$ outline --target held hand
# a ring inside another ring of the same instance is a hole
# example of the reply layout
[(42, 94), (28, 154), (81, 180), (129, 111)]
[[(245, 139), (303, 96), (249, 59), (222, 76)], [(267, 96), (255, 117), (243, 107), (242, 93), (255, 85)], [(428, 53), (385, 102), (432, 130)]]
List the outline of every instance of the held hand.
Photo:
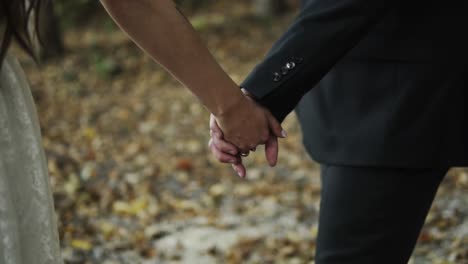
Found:
[[(230, 163), (234, 169), (241, 178), (245, 178), (246, 174), (246, 169), (242, 162), (242, 158), (240, 157), (238, 149), (232, 144), (228, 142), (223, 139), (223, 133), (216, 122), (215, 116), (211, 115), (210, 122), (210, 132), (211, 138), (209, 142), (209, 147), (214, 155), (218, 161), (225, 163)], [(278, 152), (278, 141), (276, 136), (270, 133), (267, 141), (265, 145), (265, 153), (266, 159), (271, 167), (275, 166), (277, 162)]]
[(210, 139), (208, 145), (212, 153), (217, 160), (222, 163), (227, 163), (231, 164), (233, 168), (239, 176), (239, 177), (244, 178), (246, 175), (246, 169), (242, 162), (242, 158), (240, 157), (240, 153), (236, 146), (228, 142), (223, 139), (224, 136), (222, 131), (216, 122), (216, 119), (214, 115), (210, 115)]
[(270, 139), (270, 133), (277, 137), (285, 138), (286, 133), (272, 114), (266, 109), (259, 105), (250, 97), (246, 95), (229, 110), (222, 114), (214, 117), (217, 124), (223, 133), (223, 139), (237, 147), (238, 150), (242, 153), (248, 153), (259, 145), (265, 144)]

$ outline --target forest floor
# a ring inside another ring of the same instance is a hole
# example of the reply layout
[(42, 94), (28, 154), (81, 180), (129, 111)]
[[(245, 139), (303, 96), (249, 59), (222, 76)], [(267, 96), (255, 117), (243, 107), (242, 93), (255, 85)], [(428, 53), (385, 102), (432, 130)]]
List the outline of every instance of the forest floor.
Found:
[[(28, 60), (22, 60), (31, 83), (40, 118), (59, 222), (61, 242), (66, 263), (129, 263), (313, 263), (320, 189), (319, 166), (308, 157), (302, 146), (299, 126), (292, 113), (283, 124), (290, 136), (280, 143), (281, 151), (278, 166), (272, 169), (267, 166), (260, 150), (245, 160), (249, 169), (247, 180), (238, 179), (229, 166), (216, 163), (207, 149), (208, 134), (208, 113), (192, 95), (141, 52), (111, 23), (104, 21), (85, 28), (70, 30), (65, 33), (67, 53), (64, 58), (46, 63), (40, 70)], [(252, 18), (245, 6), (233, 4), (227, 16), (208, 9), (190, 18), (217, 59), (236, 82), (241, 82), (292, 19), (292, 15), (267, 21)], [(412, 263), (468, 263), (468, 173), (461, 169), (452, 169), (440, 188), (413, 256)]]

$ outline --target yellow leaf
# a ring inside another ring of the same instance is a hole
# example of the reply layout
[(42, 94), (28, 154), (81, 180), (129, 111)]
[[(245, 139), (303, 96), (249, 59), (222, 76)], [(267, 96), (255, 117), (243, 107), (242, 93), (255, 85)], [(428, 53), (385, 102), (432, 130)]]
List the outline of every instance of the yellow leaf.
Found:
[(95, 138), (97, 133), (96, 132), (94, 128), (88, 127), (83, 130), (83, 136), (89, 140), (91, 140)]
[(129, 203), (121, 201), (117, 201), (113, 203), (113, 211), (116, 213), (121, 214), (132, 215), (136, 215), (147, 208), (148, 207), (148, 203), (147, 199), (143, 198), (139, 198), (139, 199), (134, 200)]
[(73, 248), (83, 250), (88, 251), (92, 248), (92, 244), (89, 241), (85, 240), (75, 239), (71, 241), (71, 245)]

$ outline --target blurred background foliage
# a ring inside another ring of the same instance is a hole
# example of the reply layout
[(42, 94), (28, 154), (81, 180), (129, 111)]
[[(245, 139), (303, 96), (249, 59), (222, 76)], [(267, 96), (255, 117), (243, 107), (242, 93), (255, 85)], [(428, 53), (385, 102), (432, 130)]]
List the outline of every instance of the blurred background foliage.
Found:
[[(77, 0), (73, 1), (59, 0), (51, 0), (55, 10), (55, 13), (60, 19), (62, 26), (67, 27), (80, 25), (90, 20), (89, 19), (97, 14), (102, 14), (103, 12), (99, 2), (95, 0)], [(242, 2), (250, 2), (258, 16), (265, 16), (281, 14), (289, 10), (291, 6), (297, 6), (298, 0), (239, 0)], [(182, 10), (189, 12), (195, 12), (206, 6), (213, 4), (215, 0), (174, 0)], [(230, 1), (224, 1), (228, 3)]]
[[(61, 0), (54, 0), (53, 2), (55, 13), (59, 18), (62, 25), (64, 28), (81, 25), (85, 22), (89, 21), (89, 18), (94, 16), (97, 14), (102, 14), (103, 12), (99, 1), (93, 0), (77, 0), (73, 1)], [(186, 10), (195, 11), (200, 8), (208, 4), (214, 0), (177, 0), (176, 3), (182, 8)]]
[(67, 27), (76, 26), (86, 21), (97, 13), (102, 11), (102, 9), (99, 1), (93, 0), (76, 0), (72, 1), (62, 0), (55, 0), (51, 1), (54, 7), (55, 14), (59, 17), (62, 27)]
[[(63, 31), (77, 29), (89, 26), (91, 24), (96, 24), (110, 32), (117, 29), (116, 25), (107, 15), (101, 6), (100, 2), (95, 0), (78, 0), (74, 1), (56, 0), (44, 1), (40, 23), (41, 38), (46, 49), (40, 50), (40, 56), (44, 62), (52, 58), (61, 58), (65, 54), (66, 48), (63, 39)], [(211, 8), (215, 6), (226, 6), (226, 10), (230, 9), (230, 1), (199, 0), (174, 0), (184, 14), (191, 17), (191, 21), (194, 27), (198, 30), (204, 30), (208, 25), (217, 24), (226, 24), (226, 13), (222, 13), (216, 12), (215, 16), (202, 16), (192, 17), (195, 14), (201, 10)], [(251, 11), (248, 18), (253, 19), (265, 23), (271, 23), (273, 18), (286, 14), (291, 10), (296, 8), (299, 4), (300, 0), (239, 0), (238, 2), (250, 7)], [(98, 71), (103, 72), (116, 72), (120, 71), (113, 66), (113, 63), (103, 62), (97, 57), (96, 63), (100, 65)], [(234, 24), (239, 21), (233, 21)]]

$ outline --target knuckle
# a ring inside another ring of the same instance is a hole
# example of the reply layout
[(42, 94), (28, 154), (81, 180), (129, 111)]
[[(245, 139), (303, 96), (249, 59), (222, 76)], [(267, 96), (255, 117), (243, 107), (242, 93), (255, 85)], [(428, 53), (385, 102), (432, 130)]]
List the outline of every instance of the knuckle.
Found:
[(226, 144), (227, 145), (225, 141), (222, 139), (217, 139), (216, 141), (216, 145), (221, 148), (221, 147), (224, 148), (225, 148)]
[(224, 148), (225, 148), (226, 144), (226, 142), (222, 139), (216, 139), (214, 142), (217, 147), (221, 149)]
[(221, 145), (220, 147), (219, 145), (219, 150), (225, 153), (228, 153), (230, 149), (223, 145)]
[(222, 158), (223, 158), (221, 154), (218, 152), (217, 153), (216, 151), (215, 156), (217, 160), (222, 162), (223, 161)]
[(218, 160), (219, 156), (220, 153), (217, 148), (213, 146), (211, 150), (212, 150), (212, 152), (216, 159), (217, 158)]
[(212, 147), (211, 150), (212, 155), (217, 159), (217, 153), (216, 149)]

